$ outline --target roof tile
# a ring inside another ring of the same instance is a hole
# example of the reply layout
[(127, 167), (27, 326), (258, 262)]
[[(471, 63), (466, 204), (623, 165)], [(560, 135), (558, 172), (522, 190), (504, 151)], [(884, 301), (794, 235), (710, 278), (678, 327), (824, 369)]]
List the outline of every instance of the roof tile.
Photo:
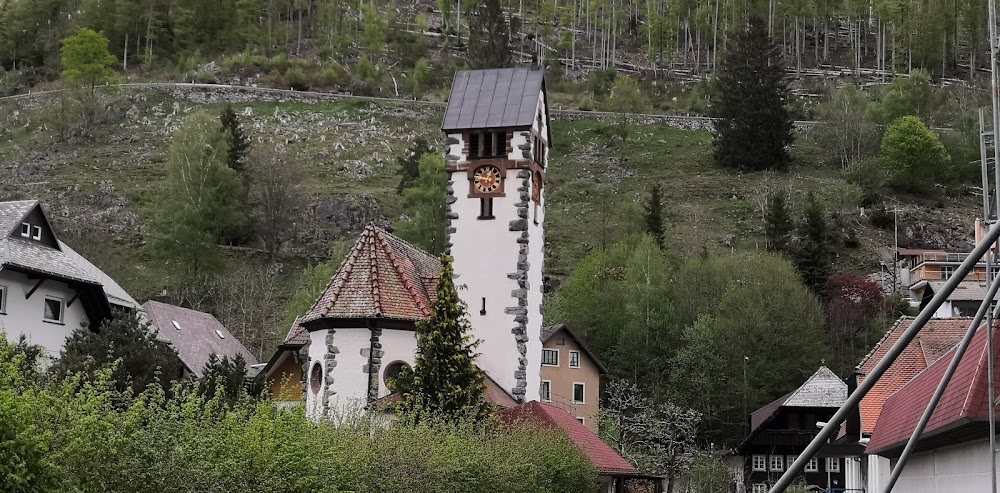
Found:
[[(954, 318), (950, 319), (931, 319), (927, 323), (880, 379), (862, 400), (860, 406), (863, 432), (870, 433), (874, 429), (886, 399), (909, 382), (912, 378), (925, 369), (961, 340), (972, 320), (971, 318)], [(904, 331), (908, 329), (915, 317), (901, 317), (889, 330), (857, 367), (859, 382), (870, 373)]]

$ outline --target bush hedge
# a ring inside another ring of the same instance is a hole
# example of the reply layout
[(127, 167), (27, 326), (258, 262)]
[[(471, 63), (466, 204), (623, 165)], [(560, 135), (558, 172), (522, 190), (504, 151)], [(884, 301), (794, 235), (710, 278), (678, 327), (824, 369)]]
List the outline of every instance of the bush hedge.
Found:
[(583, 455), (561, 435), (549, 430), (505, 427), (491, 421), (487, 426), (385, 424), (371, 416), (349, 416), (336, 424), (306, 419), (302, 406), (291, 410), (279, 409), (270, 399), (253, 400), (245, 396), (232, 405), (221, 395), (201, 396), (196, 384), (178, 384), (167, 390), (157, 384), (138, 394), (114, 389), (113, 368), (96, 372), (88, 381), (80, 374), (57, 383), (28, 384), (17, 368), (24, 360), (0, 332), (0, 491), (133, 492), (140, 488), (144, 493), (203, 492), (393, 492), (573, 493), (595, 489), (596, 471)]

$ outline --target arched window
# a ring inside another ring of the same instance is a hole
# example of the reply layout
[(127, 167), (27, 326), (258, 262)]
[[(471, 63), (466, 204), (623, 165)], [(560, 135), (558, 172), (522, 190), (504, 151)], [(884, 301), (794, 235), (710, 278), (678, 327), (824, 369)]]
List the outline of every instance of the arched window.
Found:
[(408, 364), (402, 361), (395, 361), (386, 365), (385, 369), (383, 373), (383, 380), (388, 387), (390, 380), (397, 379), (403, 370), (405, 368), (409, 369), (410, 367)]
[(321, 388), (322, 381), (323, 377), (322, 372), (322, 366), (319, 362), (315, 362), (312, 367), (310, 374), (310, 386), (311, 390), (314, 394), (318, 394)]

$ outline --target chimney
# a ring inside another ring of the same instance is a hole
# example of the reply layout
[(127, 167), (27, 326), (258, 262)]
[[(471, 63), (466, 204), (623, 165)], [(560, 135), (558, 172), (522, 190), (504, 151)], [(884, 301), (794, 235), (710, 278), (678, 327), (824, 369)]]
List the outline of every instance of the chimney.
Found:
[(151, 300), (166, 304), (171, 304), (171, 297), (165, 289), (160, 294), (151, 298)]

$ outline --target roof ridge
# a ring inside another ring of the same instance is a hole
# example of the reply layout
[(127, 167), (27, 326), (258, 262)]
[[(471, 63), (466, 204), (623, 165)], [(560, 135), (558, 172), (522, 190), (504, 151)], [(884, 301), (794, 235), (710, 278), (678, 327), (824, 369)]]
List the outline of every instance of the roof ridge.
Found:
[(437, 261), (439, 261), (439, 259), (433, 255), (419, 247), (391, 233), (385, 229), (372, 224), (368, 226), (373, 229), (378, 235), (386, 235), (401, 243), (405, 246), (410, 248), (424, 255), (430, 259)]
[(856, 371), (865, 365), (883, 345), (890, 335), (892, 335), (904, 320), (910, 319), (911, 320), (916, 318), (903, 315), (885, 332), (882, 337), (862, 360), (859, 364), (854, 367)]
[[(386, 253), (399, 278), (417, 306), (425, 316), (430, 316), (432, 312), (431, 308), (424, 304), (418, 295), (408, 276), (404, 275), (400, 268), (399, 262), (392, 247), (388, 243), (385, 238), (376, 232), (376, 236), (382, 248)], [(414, 274), (416, 274), (416, 267), (414, 264)], [(413, 264), (412, 259), (409, 263)]]
[(324, 295), (332, 290), (332, 295), (329, 304), (321, 310), (321, 315), (324, 317), (328, 315), (340, 295), (341, 291), (346, 284), (345, 280), (340, 275), (342, 271), (345, 277), (351, 274), (356, 257), (356, 253), (361, 245), (366, 231), (356, 242), (328, 283), (310, 309), (307, 314), (315, 310), (324, 297)]
[(369, 226), (366, 230), (365, 244), (366, 244), (369, 263), (370, 285), (373, 302), (374, 313), (378, 316), (382, 316), (384, 313), (382, 305), (380, 279), (376, 248), (378, 248), (377, 239), (377, 234), (374, 230), (374, 226)]

